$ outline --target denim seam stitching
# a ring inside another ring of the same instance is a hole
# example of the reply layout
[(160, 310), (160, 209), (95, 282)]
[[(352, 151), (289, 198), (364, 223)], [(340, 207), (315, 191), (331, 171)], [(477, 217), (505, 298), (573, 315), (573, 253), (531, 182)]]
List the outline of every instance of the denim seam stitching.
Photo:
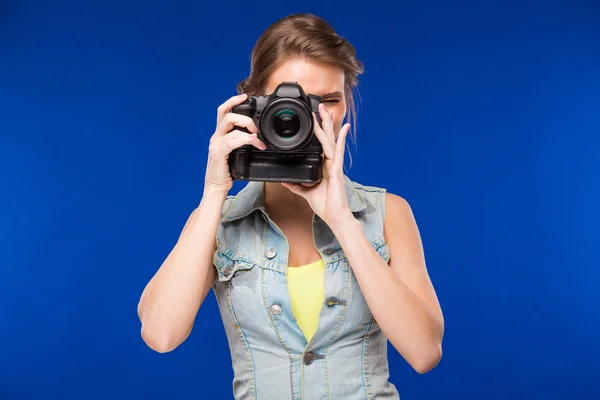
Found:
[[(327, 267), (331, 264), (330, 263), (322, 253), (318, 247), (315, 232), (315, 227), (316, 221), (315, 214), (313, 214), (311, 224), (311, 232), (313, 244), (325, 262), (325, 267), (323, 272), (324, 276), (323, 287), (325, 291), (326, 285)], [(330, 385), (329, 368), (327, 354), (328, 348), (326, 348), (324, 359), (325, 367), (325, 379), (327, 386), (328, 399), (330, 399)], [(321, 318), (319, 318), (317, 328), (318, 333), (320, 326), (322, 322)]]
[(372, 318), (370, 328), (365, 335), (363, 339), (363, 349), (362, 353), (363, 369), (363, 382), (365, 390), (365, 395), (368, 400), (372, 399), (371, 384), (369, 380), (368, 373), (368, 358), (367, 354), (370, 337), (373, 331), (374, 326), (374, 322)]
[(380, 187), (363, 185), (355, 182), (356, 183), (353, 183), (355, 189), (370, 193), (377, 192), (381, 193), (386, 191), (386, 189)]
[(254, 360), (246, 337), (242, 328), (235, 314), (231, 300), (231, 282), (228, 283), (227, 296), (229, 305), (235, 325), (234, 325), (246, 350), (247, 359), (253, 376), (251, 394), (252, 392), (252, 399), (256, 399), (256, 380)]
[(386, 190), (383, 190), (381, 193), (380, 197), (379, 195), (380, 203), (380, 209), (382, 216), (381, 214), (382, 227), (386, 227), (385, 226), (386, 198), (387, 200)]
[[(291, 353), (289, 348), (285, 343), (280, 333), (272, 314), (268, 311), (269, 309), (267, 300), (265, 296), (264, 273), (264, 268), (261, 268), (261, 286), (263, 302), (266, 308), (273, 327), (278, 338), (288, 354), (290, 362), (290, 372), (291, 390), (292, 398), (294, 398), (294, 392), (295, 388), (294, 379), (294, 361)], [(266, 246), (266, 237), (268, 233), (269, 226), (270, 225), (266, 224), (262, 236), (263, 250)]]
[[(284, 263), (272, 263), (276, 265), (273, 267), (267, 266), (262, 263), (259, 259), (248, 254), (243, 252), (233, 250), (224, 244), (220, 244), (217, 249), (217, 251), (221, 257), (226, 258), (231, 261), (241, 261), (258, 266), (263, 269), (270, 270), (275, 272), (282, 273), (281, 269), (283, 269)], [(277, 270), (276, 266), (282, 267)], [(247, 268), (249, 269), (253, 267)]]
[[(331, 346), (335, 340), (345, 321), (348, 309), (346, 304), (343, 311), (338, 319), (338, 325), (337, 329), (334, 333), (327, 346), (325, 350), (325, 357), (326, 359), (328, 354)], [(349, 267), (346, 271), (346, 298), (351, 298), (351, 280), (350, 276), (351, 272)], [(330, 382), (328, 382), (328, 398), (329, 400), (331, 395), (330, 386)], [(326, 365), (326, 372), (327, 376), (329, 376), (327, 364)]]
[(233, 206), (237, 200), (237, 196), (233, 195), (235, 196), (227, 196), (226, 199), (232, 199), (231, 203), (230, 204), (222, 215), (221, 220), (225, 219), (226, 218), (228, 213)]

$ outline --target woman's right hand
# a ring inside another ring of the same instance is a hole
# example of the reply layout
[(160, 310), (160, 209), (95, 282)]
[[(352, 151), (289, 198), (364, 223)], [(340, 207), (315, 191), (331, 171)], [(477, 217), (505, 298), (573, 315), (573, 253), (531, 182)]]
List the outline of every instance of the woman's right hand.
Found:
[[(266, 145), (257, 138), (258, 129), (251, 118), (240, 114), (230, 113), (231, 109), (235, 106), (244, 102), (247, 97), (246, 93), (231, 97), (231, 98), (217, 108), (217, 120), (216, 129), (210, 140), (207, 166), (205, 180), (204, 193), (208, 190), (214, 190), (221, 191), (227, 194), (233, 185), (233, 180), (229, 171), (228, 158), (231, 151), (244, 145), (250, 144), (261, 150), (266, 149)], [(243, 127), (252, 133), (248, 133), (235, 129), (235, 127)]]

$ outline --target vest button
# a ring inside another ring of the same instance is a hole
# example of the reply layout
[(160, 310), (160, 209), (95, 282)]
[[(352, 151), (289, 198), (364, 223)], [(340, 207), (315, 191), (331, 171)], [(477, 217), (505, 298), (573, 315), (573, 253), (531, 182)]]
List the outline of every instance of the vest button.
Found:
[(346, 300), (342, 300), (334, 296), (328, 298), (326, 303), (329, 308), (330, 306), (330, 308), (335, 305), (344, 305), (346, 304)]
[(281, 306), (277, 304), (272, 304), (270, 308), (271, 312), (276, 315), (280, 314), (282, 310)]
[(277, 253), (276, 249), (274, 248), (270, 248), (266, 250), (265, 255), (267, 258), (271, 259), (275, 257)]
[(304, 360), (305, 365), (311, 365), (315, 358), (314, 354), (312, 352), (308, 352), (306, 353), (305, 353), (303, 358)]

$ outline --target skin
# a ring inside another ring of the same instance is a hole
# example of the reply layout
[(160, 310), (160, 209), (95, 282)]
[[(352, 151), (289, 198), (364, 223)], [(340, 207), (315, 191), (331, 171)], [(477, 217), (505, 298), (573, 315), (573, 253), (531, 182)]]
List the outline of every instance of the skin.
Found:
[[(314, 213), (309, 204), (303, 197), (294, 193), (280, 183), (274, 182), (265, 182), (265, 204), (270, 217), (278, 226), (293, 244), (290, 248), (288, 265), (292, 267), (303, 265), (319, 260), (320, 256), (314, 247), (312, 236), (312, 217)], [(347, 104), (344, 93), (345, 75), (343, 70), (337, 66), (313, 62), (302, 59), (293, 59), (284, 63), (275, 70), (268, 81), (264, 93), (272, 93), (281, 81), (289, 81), (298, 82), (306, 92), (322, 96), (322, 101), (327, 111), (332, 114), (334, 132), (340, 132), (345, 117)]]
[[(390, 252), (390, 259), (387, 264), (373, 248), (364, 234), (360, 223), (349, 210), (343, 180), (343, 167), (345, 140), (350, 124), (341, 125), (345, 117), (346, 101), (344, 94), (344, 71), (335, 66), (311, 62), (301, 59), (288, 61), (279, 67), (270, 78), (266, 92), (272, 92), (279, 83), (285, 80), (298, 82), (306, 92), (323, 96), (323, 103), (319, 111), (323, 119), (323, 126), (315, 128), (315, 133), (323, 146), (325, 159), (323, 180), (310, 188), (300, 184), (278, 183), (267, 183), (265, 187), (265, 203), (270, 216), (287, 237), (290, 244), (289, 266), (294, 267), (318, 260), (320, 256), (314, 247), (312, 236), (312, 217), (315, 213), (324, 220), (338, 239), (354, 272), (358, 283), (370, 309), (385, 335), (396, 349), (418, 373), (425, 373), (435, 367), (441, 359), (444, 327), (443, 315), (426, 267), (423, 248), (418, 228), (410, 206), (406, 200), (397, 195), (387, 192), (384, 228), (384, 236)], [(335, 92), (340, 94), (333, 96), (328, 95)]]
[[(346, 135), (350, 125), (342, 125), (345, 116), (344, 71), (335, 66), (295, 59), (283, 63), (270, 77), (265, 92), (270, 94), (281, 81), (297, 81), (307, 93), (323, 96), (323, 104), (319, 112), (323, 120), (322, 127), (315, 127), (315, 133), (323, 146), (324, 168), (322, 181), (312, 186), (266, 182), (265, 187), (265, 203), (268, 214), (286, 236), (290, 244), (289, 268), (312, 263), (320, 258), (312, 240), (312, 219), (315, 214), (325, 221), (341, 244), (370, 310), (384, 333), (394, 347), (417, 372), (424, 373), (435, 367), (441, 358), (444, 320), (436, 294), (427, 271), (420, 234), (412, 211), (406, 200), (392, 193), (386, 192), (384, 234), (391, 258), (387, 264), (373, 248), (364, 234), (360, 223), (348, 209), (342, 171)], [(223, 203), (232, 184), (225, 157), (232, 149), (249, 143), (260, 149), (264, 144), (255, 136), (234, 130), (234, 126), (243, 126), (256, 133), (257, 129), (250, 118), (227, 112), (235, 105), (244, 101), (245, 95), (233, 97), (219, 107), (215, 134), (211, 137), (204, 194), (201, 203), (191, 214), (176, 245), (144, 290), (138, 306), (138, 314), (142, 323), (142, 337), (148, 346), (159, 352), (171, 352), (189, 336), (199, 309), (217, 274), (211, 260), (215, 249), (215, 238)]]

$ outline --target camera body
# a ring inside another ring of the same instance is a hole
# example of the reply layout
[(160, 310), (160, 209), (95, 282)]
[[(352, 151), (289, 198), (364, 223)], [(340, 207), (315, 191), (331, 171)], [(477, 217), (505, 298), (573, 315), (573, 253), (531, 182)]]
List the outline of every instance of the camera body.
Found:
[[(231, 112), (251, 117), (258, 128), (258, 138), (268, 146), (265, 150), (260, 150), (251, 145), (245, 145), (233, 150), (228, 157), (229, 169), (233, 180), (311, 183), (318, 183), (322, 180), (323, 151), (321, 143), (314, 133), (314, 123), (312, 112), (316, 113), (319, 125), (323, 124), (318, 111), (321, 97), (311, 94), (306, 94), (297, 82), (281, 82), (271, 95), (249, 96), (245, 102), (234, 107)], [(246, 128), (236, 127), (234, 129), (248, 132)]]

